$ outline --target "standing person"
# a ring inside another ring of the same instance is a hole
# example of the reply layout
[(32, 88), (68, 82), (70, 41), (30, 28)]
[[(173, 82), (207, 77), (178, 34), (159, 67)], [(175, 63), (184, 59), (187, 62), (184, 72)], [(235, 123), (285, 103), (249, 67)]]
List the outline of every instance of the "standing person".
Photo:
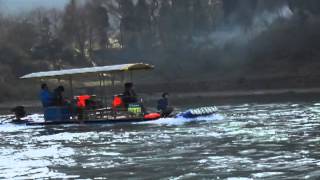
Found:
[(157, 108), (160, 112), (162, 117), (167, 117), (173, 112), (173, 108), (169, 106), (169, 102), (168, 97), (169, 97), (169, 93), (163, 93), (162, 96), (162, 98), (158, 100)]
[(137, 95), (133, 89), (133, 83), (129, 82), (127, 83), (125, 83), (124, 87), (125, 89), (123, 93), (123, 94), (122, 98), (126, 108), (127, 108), (129, 104), (134, 103), (138, 103), (138, 100)]
[(41, 86), (40, 98), (42, 103), (43, 107), (48, 107), (53, 105), (53, 94), (50, 92), (48, 87), (47, 84), (43, 83)]
[(54, 91), (54, 105), (57, 106), (63, 106), (65, 105), (65, 101), (63, 96), (64, 88), (63, 86), (58, 86)]

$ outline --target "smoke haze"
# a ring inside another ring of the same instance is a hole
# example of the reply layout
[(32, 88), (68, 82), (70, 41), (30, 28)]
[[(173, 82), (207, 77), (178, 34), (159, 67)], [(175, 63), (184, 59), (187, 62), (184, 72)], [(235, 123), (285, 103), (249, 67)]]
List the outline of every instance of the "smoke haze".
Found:
[(48, 8), (52, 8), (63, 9), (65, 6), (69, 1), (70, 0), (0, 0), (1, 6), (2, 6), (1, 9), (4, 13), (10, 13), (8, 14), (19, 13), (29, 11), (33, 9), (41, 7)]
[(293, 16), (293, 12), (289, 9), (290, 8), (286, 5), (270, 10), (265, 10), (261, 12), (257, 12), (253, 19), (252, 25), (248, 26), (242, 25), (236, 22), (229, 24), (223, 24), (218, 27), (214, 32), (210, 33), (208, 37), (195, 36), (194, 39), (195, 45), (200, 44), (211, 44), (212, 47), (220, 48), (224, 48), (228, 43), (234, 43), (239, 45), (244, 44), (256, 37), (263, 32), (268, 30), (273, 23), (278, 20), (283, 19), (289, 19)]

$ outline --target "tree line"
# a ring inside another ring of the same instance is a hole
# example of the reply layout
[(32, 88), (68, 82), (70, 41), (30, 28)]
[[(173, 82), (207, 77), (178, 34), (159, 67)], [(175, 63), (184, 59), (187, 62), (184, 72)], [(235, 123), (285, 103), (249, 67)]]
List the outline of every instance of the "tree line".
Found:
[[(221, 52), (205, 44), (196, 47), (198, 37), (206, 39), (221, 26), (235, 25), (245, 28), (250, 28), (257, 14), (264, 11), (272, 11), (282, 6), (288, 6), (294, 15), (303, 22), (320, 14), (320, 1), (316, 0), (196, 0), (92, 0), (80, 1), (70, 0), (64, 9), (35, 9), (28, 13), (9, 15), (0, 12), (0, 70), (1, 74), (0, 83), (8, 84), (21, 75), (37, 70), (56, 69), (75, 66), (93, 66), (114, 63), (113, 59), (125, 59), (119, 63), (135, 59), (146, 59), (163, 66), (170, 72), (167, 78), (175, 74), (177, 68), (181, 68), (179, 64), (192, 62), (189, 68), (193, 69), (195, 64), (201, 69), (216, 69), (222, 65), (214, 61), (220, 58), (225, 51)], [(199, 59), (203, 59), (203, 63), (198, 64)], [(173, 67), (166, 67), (170, 63)]]

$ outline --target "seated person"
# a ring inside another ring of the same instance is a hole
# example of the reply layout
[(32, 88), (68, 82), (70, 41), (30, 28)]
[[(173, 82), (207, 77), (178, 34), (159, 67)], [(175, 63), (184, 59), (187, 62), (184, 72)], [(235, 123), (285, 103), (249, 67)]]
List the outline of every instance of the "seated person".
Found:
[(126, 108), (128, 108), (128, 105), (134, 103), (138, 103), (138, 100), (137, 95), (133, 89), (133, 83), (128, 82), (130, 83), (125, 83), (125, 89), (122, 96), (122, 99)]
[(167, 93), (163, 93), (162, 96), (162, 98), (158, 100), (158, 103), (157, 108), (160, 112), (162, 117), (167, 117), (173, 112), (173, 108), (171, 107), (169, 107), (169, 103), (168, 98), (169, 94)]
[(116, 95), (113, 97), (112, 106), (113, 109), (124, 108), (124, 103), (122, 99), (122, 95)]
[(22, 120), (20, 119), (26, 116), (26, 112), (24, 107), (22, 106), (18, 106), (16, 107), (11, 110), (15, 115), (16, 119), (14, 120), (12, 121), (14, 122), (18, 122)]
[(54, 91), (54, 95), (53, 102), (55, 103), (52, 103), (56, 106), (62, 106), (66, 105), (66, 104), (65, 100), (63, 96), (64, 88), (63, 86), (61, 86), (57, 87)]
[(88, 100), (92, 97), (89, 95), (79, 95), (81, 96), (77, 96), (77, 107), (80, 108), (84, 108), (88, 105), (87, 100)]
[(96, 109), (100, 107), (96, 99), (96, 96), (95, 95), (91, 95), (93, 96), (89, 96), (91, 97), (85, 100), (85, 104), (86, 108), (91, 109)]
[(47, 84), (45, 84), (45, 83), (41, 85), (41, 88), (40, 97), (43, 107), (48, 107), (53, 105), (54, 104), (53, 102), (54, 98), (52, 93), (50, 92), (48, 87)]

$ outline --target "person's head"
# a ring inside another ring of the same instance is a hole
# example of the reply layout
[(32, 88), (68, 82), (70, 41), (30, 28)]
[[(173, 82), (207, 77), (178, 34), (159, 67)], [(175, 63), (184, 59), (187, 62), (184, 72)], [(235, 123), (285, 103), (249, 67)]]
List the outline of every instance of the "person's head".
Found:
[(48, 90), (48, 88), (47, 84), (43, 83), (42, 85), (41, 83), (41, 89), (44, 90)]
[(163, 99), (164, 98), (168, 98), (169, 94), (169, 93), (166, 92), (162, 94)]
[(126, 90), (129, 90), (133, 88), (133, 83), (129, 82), (127, 82), (127, 84), (126, 82), (124, 86)]
[(58, 91), (63, 92), (64, 92), (64, 87), (62, 86), (58, 86), (58, 89), (57, 87)]

